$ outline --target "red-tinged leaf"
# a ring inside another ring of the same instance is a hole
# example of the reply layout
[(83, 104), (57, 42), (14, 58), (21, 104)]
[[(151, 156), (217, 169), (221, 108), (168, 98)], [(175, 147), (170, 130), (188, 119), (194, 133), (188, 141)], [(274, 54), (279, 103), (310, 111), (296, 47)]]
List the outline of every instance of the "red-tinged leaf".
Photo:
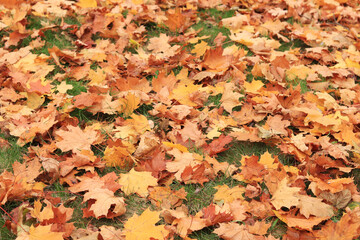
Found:
[(234, 218), (232, 214), (226, 212), (222, 212), (220, 208), (216, 205), (214, 204), (212, 204), (207, 207), (202, 209), (203, 216), (201, 217), (207, 220), (207, 225), (214, 225), (219, 223), (232, 221)]
[(194, 167), (189, 166), (185, 167), (185, 168), (181, 175), (181, 179), (187, 184), (192, 183), (198, 183), (202, 185), (203, 185), (204, 182), (208, 182), (209, 180), (209, 179), (206, 175), (205, 169), (205, 165), (203, 164), (201, 164)]
[(229, 136), (222, 134), (220, 137), (212, 141), (211, 143), (204, 147), (205, 152), (206, 152), (211, 156), (217, 155), (216, 154), (227, 150), (230, 147), (224, 147), (228, 144), (233, 140), (233, 138)]

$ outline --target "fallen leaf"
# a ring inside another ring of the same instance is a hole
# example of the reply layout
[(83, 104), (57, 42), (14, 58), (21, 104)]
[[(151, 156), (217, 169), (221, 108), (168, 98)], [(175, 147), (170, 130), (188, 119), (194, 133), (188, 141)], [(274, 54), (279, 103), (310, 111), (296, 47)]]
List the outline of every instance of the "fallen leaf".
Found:
[[(114, 213), (111, 217), (115, 217), (124, 214), (126, 210), (125, 205), (124, 198), (122, 197), (118, 197), (114, 196), (114, 192), (113, 192), (108, 189), (100, 188), (96, 188), (94, 185), (94, 188), (90, 189), (90, 191), (84, 194), (84, 197), (83, 202), (86, 202), (90, 200), (95, 200), (95, 202), (91, 204), (92, 205), (88, 207), (88, 210), (93, 212), (94, 216), (97, 218), (103, 217), (107, 217), (109, 211), (110, 212)], [(89, 202), (88, 205), (90, 205)]]
[(332, 217), (334, 214), (333, 208), (329, 205), (325, 203), (322, 202), (322, 199), (315, 198), (303, 195), (300, 195), (298, 208), (299, 206), (300, 210), (300, 213), (304, 215), (307, 219), (311, 215), (318, 217)]
[(243, 194), (245, 192), (245, 188), (243, 187), (238, 186), (231, 188), (230, 188), (226, 185), (221, 185), (214, 187), (214, 188), (218, 190), (214, 195), (214, 201), (216, 202), (223, 201), (229, 203), (233, 202), (235, 200), (240, 199), (244, 199)]
[(293, 206), (298, 206), (300, 200), (298, 194), (300, 190), (300, 188), (296, 187), (289, 187), (288, 184), (288, 180), (289, 179), (285, 178), (279, 183), (278, 188), (275, 192), (272, 197), (271, 202), (275, 208), (276, 209), (278, 210), (282, 207), (286, 207), (290, 209)]
[(129, 195), (133, 193), (136, 193), (142, 197), (145, 197), (149, 195), (148, 188), (150, 186), (157, 186), (157, 179), (152, 176), (151, 172), (138, 172), (133, 169), (128, 173), (126, 174), (120, 174), (120, 178), (118, 182), (121, 186), (121, 190), (127, 195)]
[(66, 131), (61, 129), (61, 130), (56, 131), (57, 135), (61, 137), (60, 141), (56, 142), (56, 146), (64, 152), (72, 150), (72, 151), (89, 150), (90, 150), (91, 145), (95, 142), (98, 136), (97, 132), (93, 130), (86, 130), (84, 131), (79, 128), (80, 127), (68, 126)]
[(80, 7), (83, 8), (93, 8), (97, 7), (97, 3), (96, 0), (78, 0), (80, 1), (76, 4)]
[(63, 233), (64, 232), (52, 232), (51, 229), (51, 225), (42, 226), (40, 225), (36, 227), (33, 226), (33, 224), (30, 228), (28, 233), (26, 232), (22, 232), (17, 238), (17, 239), (22, 240), (33, 240), (46, 239), (61, 240), (65, 239), (62, 237)]
[(155, 211), (151, 211), (147, 208), (140, 216), (135, 214), (125, 222), (124, 226), (124, 230), (126, 238), (126, 240), (149, 239), (166, 239), (169, 234), (168, 230), (163, 227), (166, 225), (156, 225), (156, 223), (160, 221), (159, 217), (160, 213)]
[(228, 240), (247, 239), (255, 239), (255, 236), (248, 231), (245, 225), (241, 225), (237, 223), (233, 222), (229, 222), (231, 223), (220, 223), (218, 228), (215, 229), (214, 232), (215, 233), (221, 237), (223, 239)]

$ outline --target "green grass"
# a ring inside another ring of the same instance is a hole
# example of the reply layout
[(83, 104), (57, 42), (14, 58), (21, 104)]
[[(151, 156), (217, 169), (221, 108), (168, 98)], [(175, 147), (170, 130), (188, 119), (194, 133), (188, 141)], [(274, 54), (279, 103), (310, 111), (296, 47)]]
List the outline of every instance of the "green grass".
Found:
[(207, 18), (214, 19), (216, 23), (219, 23), (222, 19), (227, 18), (233, 17), (235, 14), (235, 10), (233, 10), (221, 11), (215, 8), (212, 8), (208, 9), (200, 9), (198, 15), (199, 16), (204, 19), (205, 18)]
[(221, 101), (222, 96), (221, 92), (220, 94), (214, 95), (210, 95), (204, 105), (207, 106), (216, 106), (214, 107), (219, 108), (221, 104), (220, 99)]
[(87, 81), (77, 81), (69, 79), (66, 79), (66, 84), (70, 84), (74, 88), (67, 90), (67, 94), (74, 96), (81, 94), (83, 92), (87, 92), (87, 88), (83, 85), (86, 85)]
[(204, 36), (211, 36), (208, 38), (203, 40), (205, 41), (210, 45), (214, 45), (214, 40), (219, 33), (221, 32), (226, 38), (225, 42), (229, 41), (230, 40), (229, 36), (230, 34), (230, 30), (227, 28), (223, 27), (219, 27), (209, 22), (203, 21), (199, 21), (198, 23), (192, 26), (195, 30), (201, 30), (198, 34), (199, 37)]
[(12, 171), (12, 164), (16, 161), (21, 162), (22, 160), (22, 154), (26, 152), (26, 150), (24, 147), (20, 147), (20, 146), (16, 144), (16, 140), (17, 139), (13, 138), (8, 139), (8, 140), (10, 144), (10, 147), (6, 149), (0, 149), (0, 172), (1, 174), (4, 170), (11, 171)]
[(236, 142), (233, 142), (231, 148), (226, 151), (218, 155), (218, 160), (221, 162), (226, 162), (240, 166), (241, 156), (248, 156), (255, 155), (259, 156), (268, 151), (271, 153), (278, 153), (278, 149), (276, 149), (276, 147), (269, 146), (264, 143), (260, 143), (256, 142), (255, 143), (239, 141), (235, 141)]
[(186, 184), (184, 185), (176, 181), (172, 185), (171, 183), (171, 188), (177, 190), (184, 187), (187, 194), (185, 204), (189, 208), (189, 213), (194, 215), (205, 207), (207, 207), (213, 200), (214, 194), (218, 191), (214, 187), (225, 184), (229, 186), (229, 187), (233, 187), (241, 183), (230, 177), (226, 177), (223, 175), (218, 175), (215, 179), (205, 183), (201, 186), (200, 184)]
[(294, 80), (290, 80), (287, 78), (286, 77), (286, 82), (287, 82), (289, 87), (292, 86), (294, 87), (292, 88), (294, 88), (299, 85), (300, 85), (301, 93), (305, 93), (311, 90), (308, 88), (306, 79), (300, 79), (296, 77)]
[(36, 49), (32, 50), (34, 54), (44, 54), (49, 55), (48, 49), (54, 47), (52, 46), (56, 46), (60, 49), (69, 49), (74, 47), (70, 37), (67, 35), (66, 31), (61, 31), (45, 30), (43, 34), (42, 40), (45, 40), (45, 44), (43, 47)]
[(11, 232), (4, 226), (5, 222), (5, 220), (4, 218), (6, 214), (0, 209), (1, 214), (0, 215), (3, 217), (0, 217), (0, 239), (3, 240), (12, 240), (16, 239), (16, 235), (15, 235)]
[(147, 36), (148, 39), (155, 37), (159, 37), (162, 33), (167, 35), (170, 36), (178, 35), (178, 33), (170, 31), (167, 26), (163, 24), (159, 25), (153, 22), (150, 22), (146, 24), (145, 25)]
[(278, 219), (279, 218), (274, 218), (274, 222), (273, 220), (272, 224), (268, 230), (268, 234), (269, 233), (276, 238), (280, 238), (286, 233), (287, 229), (287, 225), (283, 222)]
[(221, 239), (217, 234), (213, 233), (213, 232), (215, 228), (213, 227), (208, 227), (198, 231), (196, 231), (189, 235), (189, 238), (200, 240), (217, 240)]
[(46, 22), (48, 21), (47, 18), (43, 17), (39, 17), (32, 15), (28, 15), (26, 18), (28, 24), (27, 25), (27, 29), (33, 30), (34, 29), (38, 29), (42, 28), (42, 23), (40, 22), (44, 21)]
[(285, 52), (283, 51), (288, 51), (292, 49), (299, 48), (302, 50), (303, 50), (308, 47), (309, 47), (306, 43), (299, 39), (294, 39), (294, 40), (287, 42), (282, 42), (281, 46), (277, 49), (280, 51)]
[[(8, 202), (7, 201), (4, 205), (0, 205), (0, 207), (3, 209), (0, 209), (0, 239), (3, 240), (12, 240), (16, 239), (17, 236), (10, 231), (4, 224), (5, 224), (6, 220), (10, 219), (10, 217), (8, 217), (8, 214), (10, 214), (12, 210), (20, 206), (21, 203), (22, 205), (22, 202), (12, 201)], [(6, 212), (6, 213), (4, 212), (5, 210)]]
[[(12, 172), (12, 164), (17, 161), (22, 163), (22, 156), (26, 151), (25, 147), (21, 147), (16, 144), (16, 138), (11, 137), (7, 139), (10, 143), (10, 147), (8, 148), (0, 148), (0, 175), (4, 170)], [(5, 218), (7, 214), (1, 209), (0, 210), (0, 239), (5, 240), (12, 240), (16, 238), (17, 237), (13, 234), (4, 226), (5, 222)], [(16, 202), (10, 202), (0, 206), (2, 207), (2, 208), (9, 213), (15, 208), (20, 204)], [(1, 134), (0, 137), (6, 139), (3, 134)]]

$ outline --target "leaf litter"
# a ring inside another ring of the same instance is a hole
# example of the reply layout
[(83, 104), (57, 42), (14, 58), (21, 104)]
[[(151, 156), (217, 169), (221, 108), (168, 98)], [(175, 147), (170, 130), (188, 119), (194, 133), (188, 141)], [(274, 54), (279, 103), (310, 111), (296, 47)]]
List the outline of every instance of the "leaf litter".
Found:
[[(0, 21), (1, 41), (0, 59), (2, 72), (0, 79), (0, 124), (3, 135), (16, 137), (18, 145), (28, 149), (23, 162), (15, 162), (11, 170), (3, 170), (0, 176), (0, 208), (12, 202), (21, 202), (12, 209), (5, 224), (19, 239), (191, 239), (191, 233), (207, 228), (222, 239), (328, 239), (353, 239), (360, 235), (360, 197), (353, 176), (360, 163), (360, 105), (359, 2), (346, 0), (324, 1), (234, 1), (230, 0), (198, 1), (87, 0), (71, 1), (2, 1)], [(220, 177), (228, 177), (236, 183), (231, 186), (223, 183), (216, 186), (212, 202), (195, 213), (189, 212), (184, 186), (195, 184), (200, 188)], [(235, 163), (221, 161), (220, 155), (239, 142), (264, 143), (280, 150), (279, 154), (264, 153), (260, 156), (237, 156)], [(120, 220), (123, 225), (75, 226), (73, 216), (74, 208), (65, 206), (76, 198), (81, 199), (82, 218)], [(151, 207), (138, 214), (127, 215), (126, 197), (134, 194), (150, 203)], [(49, 191), (55, 182), (60, 183), (72, 197), (67, 200), (55, 196)], [(296, 164), (284, 165), (280, 155), (291, 155)], [(286, 229), (280, 235), (274, 228), (280, 219)], [(9, 148), (8, 140), (1, 139), (1, 149)]]

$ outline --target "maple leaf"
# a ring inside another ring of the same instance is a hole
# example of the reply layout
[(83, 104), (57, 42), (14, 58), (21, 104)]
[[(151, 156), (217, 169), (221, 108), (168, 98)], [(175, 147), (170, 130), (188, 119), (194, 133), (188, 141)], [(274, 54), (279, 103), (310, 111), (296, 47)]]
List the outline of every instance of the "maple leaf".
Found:
[(154, 188), (150, 188), (149, 191), (149, 198), (153, 203), (155, 205), (164, 209), (169, 209), (172, 207), (180, 206), (182, 204), (182, 200), (186, 199), (186, 195), (187, 195), (186, 191), (182, 188), (176, 191), (172, 190), (168, 187), (155, 186)]
[(142, 136), (141, 134), (140, 141), (138, 147), (134, 153), (134, 157), (139, 157), (148, 154), (158, 146), (160, 142), (157, 136), (151, 132), (145, 132)]
[(207, 220), (207, 224), (208, 226), (218, 224), (216, 223), (227, 222), (232, 221), (234, 218), (234, 216), (230, 213), (227, 211), (222, 211), (222, 209), (218, 206), (214, 204), (211, 204), (205, 208), (202, 209), (203, 216), (201, 217)]
[(179, 131), (179, 132), (181, 135), (183, 141), (185, 142), (189, 139), (193, 140), (195, 142), (196, 146), (200, 146), (204, 144), (205, 141), (202, 133), (199, 129), (198, 127), (198, 123), (189, 121), (190, 120), (186, 120), (184, 124), (184, 128)]
[(266, 172), (264, 166), (258, 163), (258, 157), (254, 155), (250, 157), (242, 159), (242, 165), (241, 170), (242, 168), (241, 175), (248, 181), (253, 179), (256, 180), (260, 178), (258, 177), (264, 176)]
[(17, 238), (17, 240), (33, 240), (46, 239), (59, 240), (63, 240), (63, 232), (52, 232), (51, 229), (51, 225), (42, 226), (40, 225), (36, 227), (34, 227), (33, 224), (30, 228), (28, 233), (26, 232), (22, 232)]
[(126, 240), (151, 239), (166, 239), (169, 233), (164, 227), (164, 225), (154, 225), (160, 220), (159, 216), (161, 212), (153, 211), (146, 209), (140, 216), (135, 214), (125, 222), (124, 226), (124, 230), (126, 238)]
[(345, 189), (341, 191), (334, 194), (335, 193), (327, 192), (325, 191), (320, 193), (319, 197), (329, 202), (334, 206), (339, 209), (346, 207), (351, 200), (352, 199), (352, 195), (350, 191), (351, 190)]
[(93, 130), (88, 130), (82, 131), (79, 127), (75, 127), (71, 125), (67, 126), (68, 131), (63, 130), (59, 130), (55, 133), (62, 138), (60, 141), (56, 142), (56, 146), (64, 152), (69, 151), (71, 150), (76, 152), (80, 150), (90, 150), (91, 145), (95, 143), (98, 137), (98, 132)]
[(176, 225), (176, 233), (182, 237), (184, 238), (189, 234), (194, 231), (197, 231), (202, 229), (206, 227), (207, 221), (208, 220), (198, 217), (190, 216), (186, 216), (174, 220), (172, 223), (172, 225)]
[(237, 106), (241, 105), (241, 103), (239, 100), (240, 97), (243, 97), (243, 95), (237, 92), (236, 93), (236, 88), (234, 83), (230, 82), (225, 84), (224, 92), (220, 100), (221, 104), (222, 102), (221, 107), (222, 105), (227, 112), (232, 113), (232, 109)]
[(154, 37), (150, 39), (149, 44), (147, 48), (153, 52), (157, 58), (166, 58), (174, 56), (176, 53), (176, 51), (181, 47), (176, 45), (172, 46), (168, 43), (170, 39), (166, 34), (162, 33), (161, 33), (159, 37)]
[(260, 164), (264, 165), (266, 169), (277, 169), (279, 164), (280, 163), (275, 163), (275, 157), (274, 159), (268, 151), (265, 152), (265, 153), (260, 156), (259, 164)]
[(244, 199), (243, 194), (245, 192), (245, 188), (240, 186), (235, 186), (237, 187), (230, 188), (226, 185), (221, 185), (214, 187), (214, 188), (218, 190), (214, 195), (214, 200), (215, 202), (222, 201), (229, 203), (233, 202), (235, 200), (240, 199)]
[(119, 107), (115, 106), (115, 110), (116, 108), (120, 113), (124, 113), (126, 117), (127, 116), (130, 116), (139, 105), (141, 101), (142, 100), (135, 95), (136, 94), (128, 93), (125, 98), (121, 98), (120, 100)]
[(92, 8), (97, 7), (97, 3), (96, 0), (78, 0), (80, 1), (76, 4), (80, 7), (83, 8)]
[(218, 234), (222, 239), (228, 240), (247, 239), (255, 239), (255, 235), (251, 234), (244, 225), (238, 225), (240, 224), (233, 222), (229, 222), (231, 223), (220, 223), (219, 226), (221, 227), (216, 228), (214, 231), (214, 233)]
[(226, 136), (222, 134), (217, 139), (212, 141), (209, 145), (205, 146), (204, 149), (210, 156), (216, 155), (216, 154), (227, 150), (229, 148), (225, 148), (225, 145), (229, 144), (233, 139), (229, 136)]
[[(110, 214), (112, 219), (112, 217), (114, 217), (119, 216), (125, 213), (126, 210), (125, 205), (124, 198), (122, 197), (118, 197), (114, 196), (114, 192), (110, 191), (109, 189), (99, 188), (92, 188), (89, 192), (85, 193), (84, 196), (83, 203), (92, 199), (96, 201), (95, 202), (91, 204), (89, 204), (88, 211), (92, 211), (95, 217), (98, 218), (103, 217), (107, 217), (109, 212), (114, 214)], [(111, 207), (114, 206), (113, 208)]]
[(300, 213), (304, 215), (307, 219), (311, 215), (313, 215), (317, 217), (331, 217), (335, 214), (334, 213), (332, 206), (322, 202), (322, 199), (310, 197), (311, 196), (300, 195), (298, 208), (299, 206), (300, 210)]
[(73, 86), (71, 84), (67, 84), (66, 81), (64, 81), (60, 83), (56, 88), (57, 91), (59, 91), (59, 93), (63, 93), (63, 94), (67, 92), (69, 90), (73, 89)]
[(175, 148), (170, 151), (167, 152), (175, 157), (175, 159), (174, 160), (170, 162), (170, 161), (166, 163), (166, 169), (167, 171), (175, 173), (175, 175), (176, 179), (181, 180), (181, 175), (184, 171), (187, 166), (195, 167), (197, 165), (201, 163), (200, 159), (201, 157), (188, 152), (182, 152), (176, 148)]
[(245, 91), (245, 92), (254, 94), (258, 94), (260, 89), (265, 85), (260, 81), (254, 80), (250, 83), (246, 82), (244, 83)]
[(121, 188), (121, 187), (116, 181), (119, 177), (113, 172), (107, 174), (100, 178), (97, 174), (91, 175), (90, 177), (85, 175), (78, 178), (81, 181), (77, 183), (68, 188), (71, 192), (77, 193), (87, 191), (89, 191), (94, 188), (95, 185), (98, 188), (103, 188), (108, 189), (114, 192)]
[(181, 32), (185, 30), (186, 29), (185, 25), (187, 18), (184, 13), (183, 14), (179, 7), (174, 10), (175, 9), (169, 9), (166, 13), (167, 21), (165, 21), (165, 25), (168, 26), (171, 31), (176, 31)]
[(194, 167), (189, 166), (185, 167), (185, 168), (181, 175), (181, 179), (183, 180), (185, 184), (194, 183), (198, 183), (202, 185), (203, 185), (204, 182), (208, 182), (209, 180), (209, 178), (205, 175), (207, 175), (205, 172), (205, 165), (203, 164), (201, 164)]
[(220, 46), (215, 49), (211, 49), (207, 50), (205, 54), (203, 64), (208, 67), (207, 68), (221, 72), (220, 71), (228, 70), (227, 69), (230, 65), (233, 57), (230, 55), (223, 55), (223, 48)]
[(254, 225), (250, 226), (248, 226), (248, 229), (251, 234), (261, 235), (265, 235), (267, 232), (267, 231), (271, 226), (271, 222), (267, 223), (264, 221), (256, 221)]
[(174, 98), (176, 100), (182, 104), (185, 105), (189, 106), (194, 107), (198, 106), (198, 103), (194, 102), (192, 98), (191, 99), (191, 94), (197, 93), (204, 92), (202, 88), (198, 85), (195, 85), (191, 83), (187, 83), (181, 82), (177, 84), (171, 93), (170, 97)]
[(118, 182), (121, 186), (121, 190), (127, 195), (129, 195), (133, 193), (136, 193), (142, 197), (146, 197), (149, 194), (148, 189), (149, 186), (157, 186), (157, 179), (152, 176), (151, 172), (138, 172), (133, 169), (131, 169), (129, 173), (125, 174), (120, 174), (120, 178)]
[(114, 166), (119, 167), (123, 169), (128, 169), (132, 167), (134, 162), (129, 151), (130, 148), (126, 146), (117, 146), (111, 147), (107, 146), (104, 152), (104, 161), (105, 159), (107, 165), (110, 166)]
[(359, 222), (360, 224), (360, 219), (358, 214), (359, 210), (352, 212), (350, 211), (346, 213), (342, 217), (338, 222), (328, 221), (324, 227), (320, 230), (314, 231), (314, 234), (317, 239), (339, 239), (343, 240), (352, 239), (356, 238), (360, 233)]
[(48, 205), (42, 209), (44, 210), (41, 210), (42, 206), (41, 202), (38, 199), (34, 204), (34, 208), (31, 212), (31, 215), (36, 218), (41, 222), (42, 222), (45, 220), (46, 220), (50, 219), (54, 217), (54, 213), (52, 209), (50, 204), (46, 204)]
[(309, 218), (305, 218), (304, 216), (296, 214), (297, 209), (292, 210), (294, 211), (286, 212), (278, 211), (274, 211), (275, 215), (282, 221), (286, 223), (288, 227), (293, 227), (306, 230), (311, 231), (314, 226), (319, 224), (323, 221), (328, 219), (328, 217), (320, 217), (310, 216)]
[(278, 188), (275, 192), (272, 197), (271, 202), (276, 209), (280, 209), (282, 207), (286, 207), (290, 209), (293, 206), (298, 206), (299, 202), (299, 198), (297, 195), (299, 192), (301, 188), (295, 187), (289, 187), (288, 184), (288, 180), (289, 179), (285, 178), (281, 180), (282, 181), (278, 184)]
[(163, 71), (158, 74), (157, 78), (154, 78), (152, 81), (153, 90), (157, 92), (160, 92), (165, 86), (170, 91), (173, 89), (177, 81), (177, 80), (174, 74), (172, 73), (166, 76), (166, 73)]
[(196, 54), (197, 57), (200, 57), (204, 55), (205, 53), (209, 48), (208, 44), (206, 43), (208, 42), (202, 41), (201, 42), (195, 45), (193, 50), (191, 52)]

